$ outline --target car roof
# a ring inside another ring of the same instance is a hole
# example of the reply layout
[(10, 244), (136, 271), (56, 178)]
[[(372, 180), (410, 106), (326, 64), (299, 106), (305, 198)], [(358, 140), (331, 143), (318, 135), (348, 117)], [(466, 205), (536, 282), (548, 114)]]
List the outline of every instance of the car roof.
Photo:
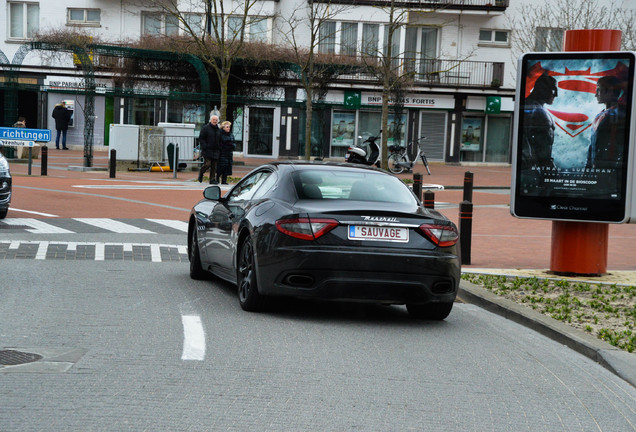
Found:
[(289, 167), (295, 170), (320, 169), (330, 169), (334, 168), (338, 169), (355, 170), (363, 170), (376, 172), (390, 175), (389, 173), (373, 166), (365, 166), (342, 162), (320, 161), (292, 160), (294, 161), (274, 161), (268, 164), (277, 167)]

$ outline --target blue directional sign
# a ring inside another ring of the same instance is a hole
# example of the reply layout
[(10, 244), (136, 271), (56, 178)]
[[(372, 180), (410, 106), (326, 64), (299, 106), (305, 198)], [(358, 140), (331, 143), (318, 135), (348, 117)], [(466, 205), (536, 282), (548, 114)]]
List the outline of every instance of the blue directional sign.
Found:
[(12, 140), (35, 141), (43, 141), (47, 142), (51, 141), (51, 131), (44, 129), (16, 128), (4, 127), (0, 127), (0, 140)]

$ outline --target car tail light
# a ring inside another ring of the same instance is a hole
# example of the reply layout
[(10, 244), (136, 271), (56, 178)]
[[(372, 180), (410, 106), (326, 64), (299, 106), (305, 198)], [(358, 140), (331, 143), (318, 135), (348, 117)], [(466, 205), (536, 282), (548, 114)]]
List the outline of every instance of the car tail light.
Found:
[(332, 219), (321, 219), (299, 218), (295, 218), (293, 219), (283, 219), (276, 221), (276, 226), (279, 231), (287, 235), (304, 240), (313, 240), (318, 238), (325, 234), (337, 226), (338, 222)]
[(439, 247), (447, 247), (455, 245), (457, 243), (459, 236), (455, 227), (450, 225), (440, 225), (424, 224), (419, 227), (420, 232), (432, 242)]

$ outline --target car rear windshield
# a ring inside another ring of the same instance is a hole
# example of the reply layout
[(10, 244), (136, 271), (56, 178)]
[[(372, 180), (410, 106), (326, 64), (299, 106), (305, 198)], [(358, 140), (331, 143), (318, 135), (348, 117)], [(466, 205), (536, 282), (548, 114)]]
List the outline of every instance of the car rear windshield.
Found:
[(337, 170), (319, 169), (321, 170), (302, 170), (292, 173), (297, 193), (300, 199), (329, 199), (399, 203), (411, 204), (415, 202), (415, 198), (409, 189), (398, 178), (378, 172), (369, 171)]

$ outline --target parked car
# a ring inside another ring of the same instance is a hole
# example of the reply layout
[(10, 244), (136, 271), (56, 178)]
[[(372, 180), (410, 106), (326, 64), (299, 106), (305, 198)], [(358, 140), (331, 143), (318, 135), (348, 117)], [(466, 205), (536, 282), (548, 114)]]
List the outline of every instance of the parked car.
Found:
[(189, 220), (188, 241), (190, 276), (194, 279), (206, 279), (212, 274), (237, 285), (239, 302), (244, 311), (258, 311), (267, 296), (289, 296), (389, 304), (405, 304), (409, 313), (418, 318), (441, 320), (449, 315), (457, 294), (460, 277), (460, 262), (458, 251), (458, 233), (455, 225), (437, 211), (425, 208), (406, 185), (393, 175), (375, 168), (336, 163), (274, 162), (253, 170), (222, 197), (219, 186), (210, 186), (203, 191), (204, 198), (193, 207)]
[(6, 217), (10, 205), (12, 189), (12, 178), (10, 172), (9, 164), (7, 160), (1, 152), (0, 155), (0, 220)]

